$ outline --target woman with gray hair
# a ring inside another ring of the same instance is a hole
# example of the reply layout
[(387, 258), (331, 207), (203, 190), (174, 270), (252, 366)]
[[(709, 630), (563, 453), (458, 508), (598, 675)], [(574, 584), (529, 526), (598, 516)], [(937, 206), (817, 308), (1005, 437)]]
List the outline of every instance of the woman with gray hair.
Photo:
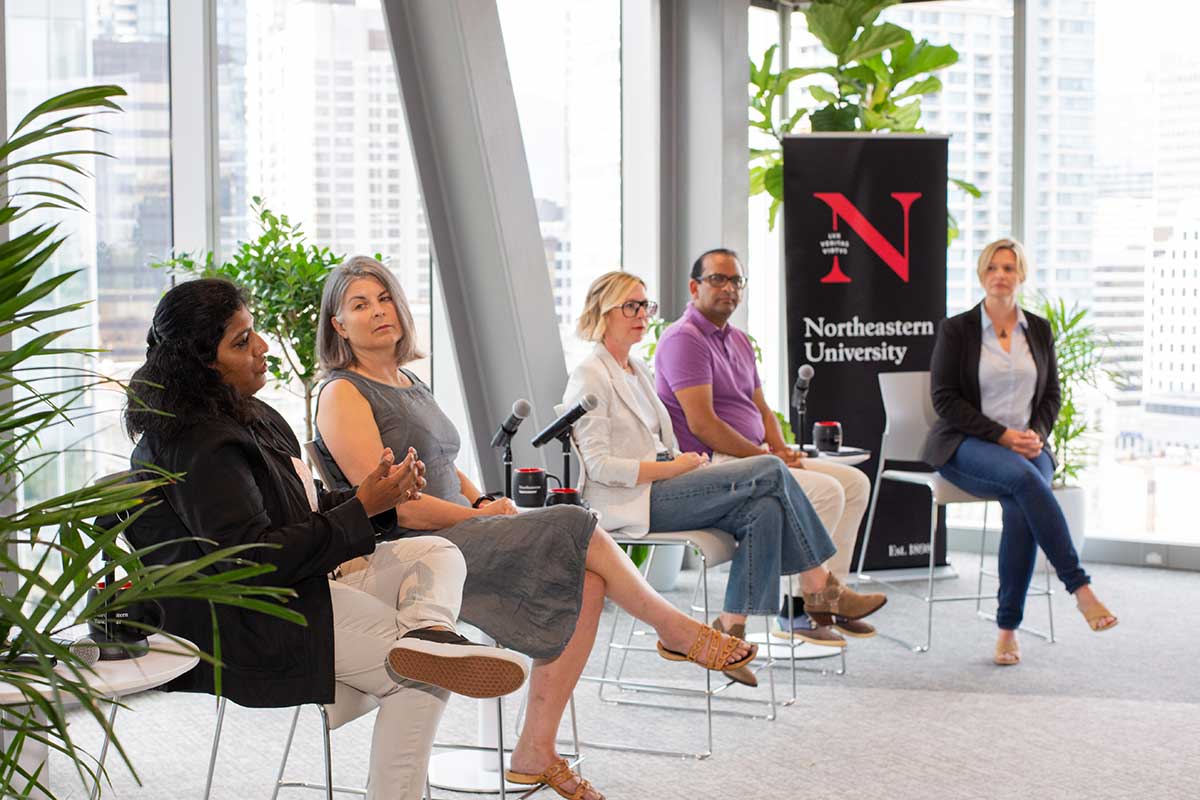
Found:
[(413, 532), (434, 532), (458, 545), (468, 566), (461, 615), (501, 644), (534, 658), (526, 723), (512, 756), (509, 781), (548, 785), (565, 798), (600, 800), (604, 797), (568, 768), (554, 747), (559, 721), (589, 655), (606, 595), (633, 616), (653, 626), (665, 648), (709, 669), (729, 669), (748, 664), (758, 648), (697, 622), (668, 603), (651, 588), (589, 511), (569, 504), (517, 515), (511, 500), (484, 495), (455, 465), (461, 438), (425, 384), (403, 365), (419, 356), (413, 321), (404, 293), (389, 270), (375, 259), (357, 255), (336, 268), (326, 280), (317, 338), (322, 368), (328, 376), (319, 393), (316, 442), (332, 472), (352, 484), (370, 470), (386, 446), (400, 453), (413, 446), (425, 463), (427, 484), (421, 497), (396, 507), (400, 527)]

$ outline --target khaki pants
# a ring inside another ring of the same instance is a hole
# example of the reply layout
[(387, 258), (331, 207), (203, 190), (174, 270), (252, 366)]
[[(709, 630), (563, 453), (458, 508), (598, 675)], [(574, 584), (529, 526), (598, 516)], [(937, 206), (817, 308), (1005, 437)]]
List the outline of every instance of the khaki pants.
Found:
[[(831, 462), (818, 457), (804, 460), (803, 468), (789, 470), (809, 500), (837, 548), (837, 552), (824, 566), (843, 583), (848, 575), (857, 533), (870, 498), (870, 482), (868, 477), (857, 468)], [(712, 459), (713, 463), (720, 463), (737, 457), (714, 452)]]
[(455, 629), (467, 567), (460, 552), (452, 543), (436, 536), (421, 536), (380, 544), (365, 568), (329, 582), (333, 608), (335, 680), (378, 698), (379, 709), (374, 725), (368, 783), (368, 799), (418, 800), (422, 797), (432, 744), (449, 694), (444, 690), (415, 682), (396, 683), (388, 675), (383, 664), (392, 645), (409, 630), (439, 625)]

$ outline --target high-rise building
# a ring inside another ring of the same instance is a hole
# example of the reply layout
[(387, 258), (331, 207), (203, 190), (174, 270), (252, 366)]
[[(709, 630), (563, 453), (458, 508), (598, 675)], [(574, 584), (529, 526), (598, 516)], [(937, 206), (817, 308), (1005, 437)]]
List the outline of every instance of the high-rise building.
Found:
[(1153, 223), (1153, 204), (1149, 197), (1099, 196), (1095, 202), (1093, 277), (1093, 299), (1091, 303), (1090, 318), (1103, 340), (1102, 366), (1116, 378), (1110, 397), (1121, 406), (1139, 405), (1143, 380), (1143, 367), (1147, 301), (1147, 278)]
[(271, 209), (303, 223), (312, 241), (340, 253), (382, 254), (399, 278), (417, 317), (428, 320), (431, 299), (429, 238), (390, 50), (378, 3), (331, 3), (326, 0), (277, 1), (249, 4), (247, 23), (246, 136), (247, 194), (262, 196)]
[(1180, 204), (1170, 224), (1158, 227), (1147, 291), (1148, 301), (1144, 397), (1145, 435), (1153, 452), (1174, 446), (1190, 449), (1200, 447), (1200, 288), (1200, 200), (1186, 200)]

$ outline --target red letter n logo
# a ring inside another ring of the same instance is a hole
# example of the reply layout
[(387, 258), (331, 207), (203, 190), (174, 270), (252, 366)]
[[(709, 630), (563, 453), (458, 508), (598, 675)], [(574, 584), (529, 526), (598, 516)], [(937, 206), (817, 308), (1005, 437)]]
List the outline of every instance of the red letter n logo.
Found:
[[(906, 283), (909, 279), (910, 251), (909, 245), (910, 209), (915, 200), (921, 197), (921, 193), (891, 193), (891, 197), (899, 203), (902, 209), (904, 230), (903, 252), (898, 251), (842, 193), (813, 193), (815, 198), (827, 204), (832, 210), (832, 229), (837, 232), (840, 218), (847, 223), (876, 255)], [(821, 279), (821, 283), (850, 283), (852, 279), (841, 270), (838, 257), (835, 253), (832, 269)]]

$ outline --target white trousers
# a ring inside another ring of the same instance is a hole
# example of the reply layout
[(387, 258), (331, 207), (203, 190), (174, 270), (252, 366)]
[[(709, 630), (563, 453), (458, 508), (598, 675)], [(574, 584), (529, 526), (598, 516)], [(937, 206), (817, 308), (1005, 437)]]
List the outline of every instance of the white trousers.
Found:
[[(836, 547), (838, 552), (824, 565), (835, 577), (844, 582), (847, 577), (859, 527), (870, 499), (870, 480), (861, 470), (817, 457), (803, 460), (803, 468), (793, 468), (789, 470), (809, 500)], [(713, 464), (737, 458), (727, 454), (713, 453)]]
[(396, 683), (388, 675), (383, 664), (392, 645), (409, 630), (441, 625), (453, 630), (458, 616), (466, 567), (461, 553), (450, 541), (434, 536), (409, 537), (378, 546), (367, 567), (330, 582), (333, 615), (335, 671), (337, 681), (377, 698), (380, 707), (374, 725), (367, 789), (370, 800), (419, 800), (423, 793), (434, 736), (449, 695), (445, 690), (415, 682)]

